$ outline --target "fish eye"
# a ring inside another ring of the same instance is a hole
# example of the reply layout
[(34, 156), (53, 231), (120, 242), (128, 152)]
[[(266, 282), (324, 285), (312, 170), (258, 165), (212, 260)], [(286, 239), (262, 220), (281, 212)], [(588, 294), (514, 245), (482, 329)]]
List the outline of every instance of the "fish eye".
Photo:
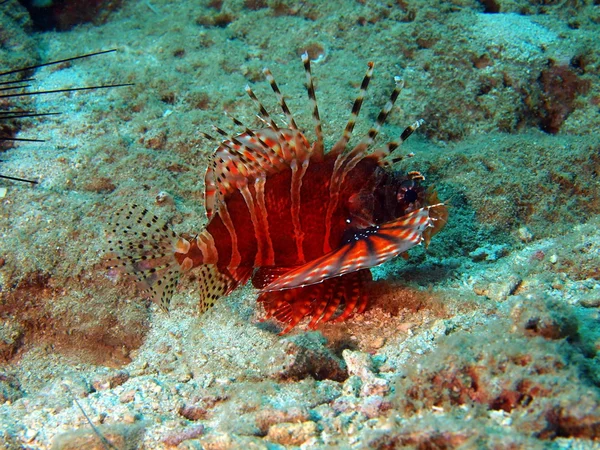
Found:
[(413, 203), (418, 200), (418, 195), (416, 191), (414, 189), (410, 188), (406, 189), (403, 193), (403, 198), (404, 202), (409, 203), (407, 204)]
[(418, 200), (418, 193), (415, 188), (416, 186), (414, 180), (404, 180), (401, 184), (398, 190), (397, 195), (397, 201), (402, 202), (408, 205), (409, 204), (413, 203)]

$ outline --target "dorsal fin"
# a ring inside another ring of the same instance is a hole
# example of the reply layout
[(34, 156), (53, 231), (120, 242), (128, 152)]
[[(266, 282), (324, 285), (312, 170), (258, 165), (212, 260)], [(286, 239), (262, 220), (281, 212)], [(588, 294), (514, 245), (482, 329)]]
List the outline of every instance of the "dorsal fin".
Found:
[(106, 262), (107, 268), (116, 269), (133, 277), (140, 288), (149, 293), (152, 298), (163, 310), (168, 311), (169, 305), (180, 275), (179, 267), (174, 257), (174, 245), (178, 236), (169, 228), (166, 222), (153, 215), (146, 209), (134, 204), (120, 208), (111, 219), (107, 233), (109, 237), (109, 258)]
[(315, 126), (316, 141), (313, 145), (312, 149), (317, 160), (321, 160), (324, 155), (324, 148), (322, 127), (314, 85), (314, 83), (310, 66), (310, 60), (307, 52), (302, 53), (302, 59), (305, 70), (306, 78), (306, 87), (309, 99), (312, 105), (313, 109), (312, 113)]
[(264, 68), (263, 72), (276, 96), (278, 100), (280, 106), (283, 112), (286, 117), (287, 122), (290, 129), (297, 130), (298, 127), (280, 90), (271, 72), (268, 68)]
[[(313, 152), (321, 159), (323, 152), (322, 132), (308, 57), (306, 53), (302, 57), (305, 67), (309, 97), (313, 103), (313, 116), (316, 122), (317, 142), (311, 147), (304, 134), (300, 131), (278, 86), (270, 70), (265, 68), (263, 71), (275, 95), (288, 123), (285, 127), (279, 127), (248, 84), (245, 89), (250, 98), (254, 101), (258, 108), (258, 117), (267, 127), (254, 132), (247, 128), (245, 132), (231, 137), (222, 130), (215, 127), (216, 131), (225, 137), (215, 152), (205, 174), (205, 205), (207, 217), (210, 219), (221, 203), (230, 193), (260, 177), (266, 177), (289, 167), (295, 160), (298, 165), (308, 160)], [(244, 126), (239, 120), (232, 118), (236, 125)], [(205, 137), (214, 140), (211, 136), (202, 133)]]
[[(380, 153), (382, 157), (386, 158), (392, 154), (396, 149), (400, 147), (405, 140), (409, 137), (421, 126), (426, 122), (422, 119), (419, 119), (406, 128), (404, 130), (401, 135), (397, 140), (389, 142), (382, 148), (374, 150), (374, 154), (376, 152)], [(392, 159), (392, 162), (397, 162), (407, 157), (411, 157), (415, 154), (409, 153), (408, 155), (397, 157)]]
[(208, 219), (217, 210), (221, 202), (231, 193), (260, 177), (264, 177), (288, 168), (293, 160), (302, 161), (309, 157), (311, 149), (304, 135), (297, 130), (285, 129), (280, 129), (276, 132), (269, 128), (251, 132), (246, 132), (224, 140), (214, 153), (212, 163), (208, 166), (205, 176), (205, 206)]
[(356, 166), (362, 160), (367, 157), (376, 158), (380, 164), (384, 164), (383, 159), (386, 155), (381, 151), (368, 154), (368, 150), (374, 141), (391, 110), (403, 87), (403, 82), (399, 77), (395, 77), (395, 87), (387, 103), (381, 110), (374, 124), (366, 135), (351, 151), (347, 152), (346, 147), (365, 93), (372, 73), (372, 63), (370, 63), (358, 96), (354, 104), (351, 116), (341, 139), (335, 144), (333, 155), (337, 155), (334, 165), (334, 169), (331, 178), (329, 202), (326, 212), (326, 231), (323, 249), (326, 252), (330, 251), (329, 236), (332, 217), (338, 202), (340, 191), (346, 177)]
[(362, 106), (364, 98), (368, 88), (369, 83), (373, 73), (374, 64), (369, 61), (367, 71), (361, 84), (359, 92), (353, 104), (350, 117), (345, 128), (342, 136), (332, 148), (330, 152), (336, 154), (342, 153), (345, 149), (353, 131), (358, 115)]

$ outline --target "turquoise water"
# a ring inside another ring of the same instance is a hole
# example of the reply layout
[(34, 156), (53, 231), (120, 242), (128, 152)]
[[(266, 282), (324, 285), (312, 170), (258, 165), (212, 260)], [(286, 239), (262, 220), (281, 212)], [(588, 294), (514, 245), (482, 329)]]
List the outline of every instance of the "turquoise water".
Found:
[[(30, 87), (0, 92), (30, 92), (122, 84), (130, 86), (0, 99), (0, 175), (38, 181), (38, 185), (0, 178), (0, 358), (0, 441), (5, 448), (188, 448), (294, 448), (593, 448), (599, 435), (598, 324), (598, 178), (599, 162), (598, 5), (573, 2), (539, 5), (535, 2), (322, 2), (248, 1), (198, 2), (129, 1), (62, 8), (59, 2), (32, 15), (13, 0), (0, 5), (3, 72), (109, 49), (116, 51), (3, 77), (0, 82), (31, 78)], [(371, 127), (399, 75), (406, 84), (378, 140), (381, 145), (400, 136), (405, 127), (421, 117), (426, 123), (396, 152), (416, 155), (396, 163), (395, 170), (421, 172), (449, 206), (448, 224), (430, 244), (372, 270), (377, 282), (368, 288), (371, 299), (367, 310), (347, 321), (307, 331), (304, 323), (282, 338), (280, 323), (260, 321), (264, 314), (251, 287), (240, 288), (202, 316), (197, 314), (198, 277), (183, 277), (166, 314), (151, 303), (128, 277), (105, 269), (106, 227), (117, 209), (132, 202), (148, 208), (178, 233), (196, 234), (204, 227), (204, 173), (216, 145), (200, 136), (214, 125), (229, 131), (236, 129), (223, 110), (256, 129), (261, 125), (243, 87), (248, 83), (280, 123), (284, 118), (261, 69), (270, 67), (301, 130), (315, 140), (301, 57), (305, 49), (310, 56), (327, 149), (341, 136), (369, 60), (376, 66), (354, 134), (357, 140)], [(8, 120), (15, 111), (61, 114)], [(30, 18), (41, 14), (47, 30)], [(44, 141), (12, 141), (6, 137)]]

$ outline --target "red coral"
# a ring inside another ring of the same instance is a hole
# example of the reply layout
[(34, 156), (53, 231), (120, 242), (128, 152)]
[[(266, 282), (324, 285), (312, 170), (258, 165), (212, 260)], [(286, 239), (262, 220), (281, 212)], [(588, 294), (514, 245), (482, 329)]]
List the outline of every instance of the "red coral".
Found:
[(42, 30), (57, 29), (62, 31), (70, 29), (79, 24), (90, 22), (99, 23), (103, 23), (111, 12), (120, 7), (122, 0), (55, 0), (40, 6), (36, 2), (29, 0), (22, 0), (21, 2), (28, 10), (35, 25)]
[(566, 65), (551, 65), (540, 74), (539, 82), (542, 90), (542, 95), (540, 109), (538, 113), (541, 120), (541, 129), (552, 134), (556, 134), (564, 122), (575, 108), (575, 100), (577, 95), (587, 93), (590, 87), (590, 81), (581, 79), (578, 75), (578, 73)]

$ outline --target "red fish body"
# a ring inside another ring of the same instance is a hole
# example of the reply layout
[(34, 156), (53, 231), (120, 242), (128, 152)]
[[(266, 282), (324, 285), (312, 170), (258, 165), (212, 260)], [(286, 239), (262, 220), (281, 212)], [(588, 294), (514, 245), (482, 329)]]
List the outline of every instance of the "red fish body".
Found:
[(225, 137), (217, 149), (205, 177), (205, 205), (209, 221), (204, 231), (193, 239), (178, 237), (161, 221), (136, 205), (120, 210), (115, 217), (110, 233), (120, 237), (109, 240), (114, 257), (109, 264), (135, 276), (139, 282), (166, 309), (180, 273), (193, 269), (198, 272), (201, 295), (200, 310), (204, 311), (219, 298), (250, 279), (261, 292), (258, 301), (264, 304), (268, 317), (274, 317), (286, 325), (284, 334), (305, 317), (311, 317), (310, 328), (331, 320), (340, 321), (364, 310), (368, 301), (363, 284), (371, 279), (369, 268), (388, 260), (425, 240), (442, 228), (447, 218), (447, 211), (434, 194), (428, 192), (419, 184), (423, 177), (416, 172), (400, 175), (390, 170), (387, 157), (420, 125), (420, 121), (405, 130), (400, 139), (374, 151), (368, 151), (402, 88), (399, 82), (370, 132), (354, 147), (348, 149), (348, 143), (372, 73), (370, 64), (343, 135), (329, 152), (324, 152), (321, 127), (308, 58), (304, 55), (309, 97), (313, 105), (316, 140), (312, 145), (298, 128), (270, 72), (265, 72), (287, 119), (286, 128), (279, 128), (249, 88), (248, 93), (258, 106), (265, 128), (230, 136), (220, 129), (215, 129)]

